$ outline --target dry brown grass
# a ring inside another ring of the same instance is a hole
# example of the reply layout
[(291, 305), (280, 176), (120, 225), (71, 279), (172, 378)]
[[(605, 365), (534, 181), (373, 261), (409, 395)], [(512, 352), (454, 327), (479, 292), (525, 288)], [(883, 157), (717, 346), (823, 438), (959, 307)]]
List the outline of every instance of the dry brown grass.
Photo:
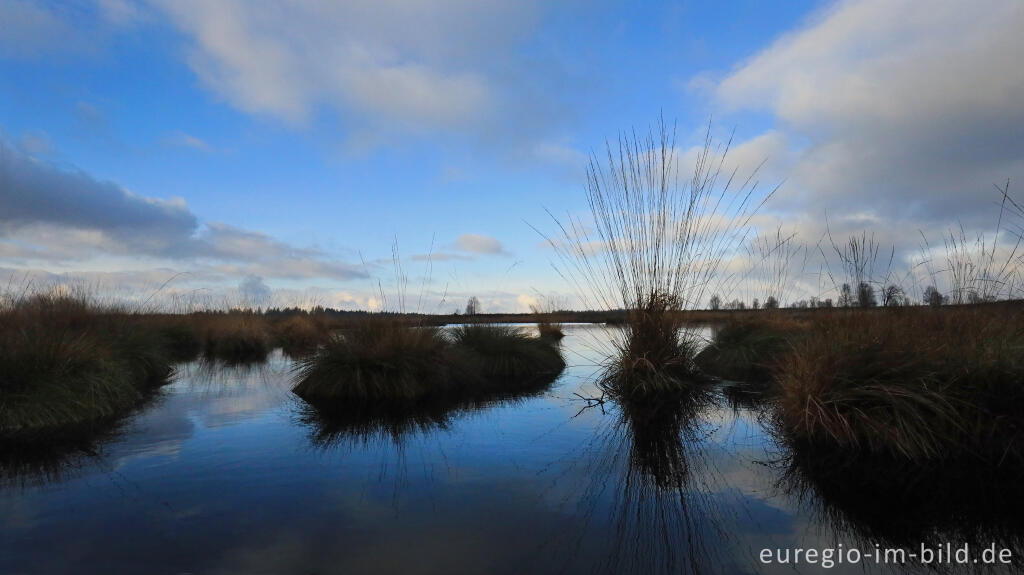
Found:
[(271, 326), (272, 338), (275, 345), (281, 347), (288, 355), (302, 355), (315, 352), (318, 346), (327, 341), (330, 335), (330, 331), (322, 320), (309, 315), (294, 315), (275, 322)]
[(209, 359), (218, 359), (232, 363), (255, 361), (261, 361), (265, 359), (272, 347), (269, 322), (262, 316), (247, 312), (231, 312), (229, 313), (199, 314), (191, 316), (203, 343), (203, 352)]
[(1024, 323), (1020, 306), (1013, 304), (937, 309), (920, 308), (874, 311), (837, 311), (821, 315), (803, 338), (793, 341), (792, 350), (780, 360), (775, 373), (780, 390), (779, 413), (787, 431), (799, 441), (918, 460), (966, 456), (991, 460), (1024, 459)]
[(0, 300), (0, 437), (47, 434), (72, 426), (86, 426), (124, 413), (139, 403), (148, 389), (165, 380), (171, 372), (171, 359), (166, 342), (159, 332), (147, 328), (136, 321), (136, 316), (123, 310), (100, 308), (81, 294), (44, 293)]

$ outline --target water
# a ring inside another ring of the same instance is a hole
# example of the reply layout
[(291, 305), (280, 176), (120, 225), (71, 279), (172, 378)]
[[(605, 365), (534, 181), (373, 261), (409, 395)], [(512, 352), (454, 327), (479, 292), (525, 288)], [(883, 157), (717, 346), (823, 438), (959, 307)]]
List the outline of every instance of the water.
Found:
[[(264, 366), (208, 369), (196, 364), (181, 367), (177, 379), (110, 436), (82, 449), (32, 461), (5, 458), (0, 497), (0, 573), (579, 573), (816, 572), (818, 566), (766, 564), (760, 560), (761, 549), (857, 547), (872, 552), (878, 526), (858, 519), (788, 470), (789, 453), (774, 440), (768, 410), (727, 384), (714, 386), (704, 395), (655, 411), (579, 399), (600, 396), (593, 384), (596, 360), (606, 350), (607, 331), (597, 327), (571, 326), (563, 343), (570, 368), (544, 393), (447, 410), (437, 409), (413, 419), (367, 419), (326, 424), (291, 392), (290, 360), (275, 354)], [(834, 572), (902, 572), (906, 566), (886, 567), (863, 561), (857, 565), (835, 565)], [(911, 521), (910, 531), (932, 540), (943, 532)]]

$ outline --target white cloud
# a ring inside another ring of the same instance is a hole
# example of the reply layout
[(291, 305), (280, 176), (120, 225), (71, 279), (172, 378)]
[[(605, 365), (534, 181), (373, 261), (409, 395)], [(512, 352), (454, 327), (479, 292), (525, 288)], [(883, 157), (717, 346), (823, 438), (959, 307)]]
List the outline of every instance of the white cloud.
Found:
[(919, 2), (870, 0), (838, 3), (811, 20), (806, 26), (780, 38), (725, 77), (712, 89), (716, 102), (729, 110), (765, 110), (776, 117), (777, 130), (792, 152), (775, 165), (790, 175), (779, 199), (786, 210), (822, 212), (871, 211), (885, 215), (889, 225), (903, 218), (945, 223), (957, 218), (988, 217), (991, 183), (1024, 176), (1024, 102), (1024, 68), (1018, 60), (1024, 52), (1024, 5), (1014, 0), (989, 0), (968, 6), (956, 1)]
[(0, 57), (11, 58), (32, 58), (53, 52), (67, 52), (83, 47), (80, 35), (66, 21), (61, 15), (31, 2), (20, 0), (0, 0), (0, 22), (4, 23), (0, 36)]
[(500, 241), (492, 237), (480, 234), (468, 233), (459, 236), (453, 245), (455, 249), (474, 254), (485, 254), (490, 255), (507, 254)]
[(204, 140), (200, 138), (184, 132), (178, 131), (167, 136), (163, 141), (169, 146), (189, 148), (207, 153), (213, 152), (213, 148)]
[(299, 123), (309, 120), (321, 106), (348, 113), (353, 131), (419, 130), (426, 128), (467, 129), (486, 121), (497, 113), (496, 77), (488, 64), (505, 55), (513, 42), (531, 26), (536, 8), (533, 2), (438, 0), (410, 4), (393, 0), (366, 2), (332, 2), (288, 0), (270, 5), (235, 1), (207, 2), (199, 0), (153, 0), (190, 39), (188, 63), (206, 86), (239, 109)]

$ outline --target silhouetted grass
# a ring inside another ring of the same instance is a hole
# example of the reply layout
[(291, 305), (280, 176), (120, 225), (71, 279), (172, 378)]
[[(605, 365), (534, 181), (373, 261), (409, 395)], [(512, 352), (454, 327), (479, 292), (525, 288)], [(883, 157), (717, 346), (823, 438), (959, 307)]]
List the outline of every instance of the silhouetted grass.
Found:
[(38, 294), (4, 301), (0, 310), (0, 434), (7, 437), (47, 433), (63, 427), (85, 425), (118, 415), (138, 404), (148, 390), (165, 380), (171, 372), (171, 358), (165, 338), (157, 331), (145, 327), (121, 310), (102, 310), (89, 303), (85, 296)]
[(169, 354), (174, 361), (181, 362), (194, 360), (203, 350), (203, 340), (199, 329), (195, 322), (188, 316), (142, 316), (135, 320), (145, 327), (156, 330), (163, 338)]

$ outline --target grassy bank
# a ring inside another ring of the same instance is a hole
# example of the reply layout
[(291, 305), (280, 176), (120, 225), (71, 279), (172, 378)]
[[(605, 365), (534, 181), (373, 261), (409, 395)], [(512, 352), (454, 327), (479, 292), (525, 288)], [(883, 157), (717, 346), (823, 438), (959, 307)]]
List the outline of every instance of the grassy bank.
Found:
[(823, 310), (801, 315), (763, 312), (725, 323), (718, 329), (713, 342), (696, 358), (699, 366), (708, 373), (728, 379), (762, 382), (770, 387), (779, 420), (789, 438), (809, 449), (819, 447), (920, 462), (941, 460), (982, 461), (999, 464), (1024, 464), (1024, 308), (1016, 302), (967, 306)]
[(145, 327), (133, 315), (121, 310), (101, 309), (91, 304), (83, 297), (48, 295), (35, 296), (6, 300), (0, 309), (0, 433), (6, 438), (88, 427), (121, 414), (138, 404), (148, 392), (165, 380), (171, 372), (172, 355), (166, 337), (159, 331)]
[(1024, 327), (1020, 306), (1004, 305), (937, 310), (910, 309), (887, 313), (830, 313), (812, 324), (806, 336), (795, 341), (776, 369), (780, 415), (790, 433), (801, 441), (918, 460), (962, 457), (998, 461), (1024, 462)]
[(370, 319), (333, 337), (314, 354), (300, 362), (295, 393), (308, 400), (383, 401), (416, 401), (433, 396), (464, 396), (530, 387), (542, 381), (551, 382), (566, 367), (557, 344), (547, 339), (529, 337), (510, 326), (476, 325), (457, 327), (450, 333), (431, 327), (410, 327), (384, 319)]

